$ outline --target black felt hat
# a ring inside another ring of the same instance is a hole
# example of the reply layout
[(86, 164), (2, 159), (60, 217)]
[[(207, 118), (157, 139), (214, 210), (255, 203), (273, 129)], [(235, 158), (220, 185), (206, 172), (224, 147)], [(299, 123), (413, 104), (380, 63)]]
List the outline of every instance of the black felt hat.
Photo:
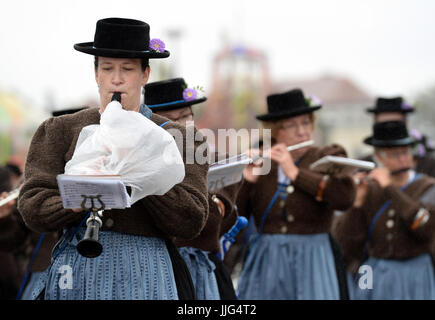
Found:
[[(187, 88), (184, 78), (174, 78), (172, 79), (149, 83), (144, 86), (144, 103), (154, 111), (164, 111), (182, 108), (203, 102), (208, 99), (205, 97), (195, 97), (195, 94), (191, 88)], [(190, 97), (189, 91), (193, 95)]]
[(375, 147), (393, 147), (406, 146), (414, 144), (415, 140), (409, 136), (407, 128), (405, 122), (401, 121), (390, 121), (386, 122), (381, 122), (373, 124), (373, 136), (364, 139), (364, 143), (371, 145)]
[(150, 49), (150, 35), (149, 37), (150, 26), (146, 23), (142, 21), (132, 19), (116, 18), (107, 18), (96, 21), (96, 29), (93, 42), (78, 43), (73, 46), (78, 51), (97, 56), (119, 58), (165, 58), (169, 56), (169, 51), (159, 52), (160, 51)]
[(375, 113), (376, 114), (386, 112), (393, 112), (406, 113), (413, 112), (414, 110), (415, 109), (406, 103), (405, 103), (402, 97), (387, 98), (379, 97), (376, 101), (376, 105), (373, 107), (367, 109), (367, 112)]
[(297, 88), (283, 93), (269, 95), (267, 98), (268, 113), (266, 114), (256, 116), (257, 119), (263, 121), (270, 121), (282, 119), (313, 112), (321, 108), (321, 105), (319, 104), (312, 106), (309, 104), (310, 99), (306, 99), (301, 89)]

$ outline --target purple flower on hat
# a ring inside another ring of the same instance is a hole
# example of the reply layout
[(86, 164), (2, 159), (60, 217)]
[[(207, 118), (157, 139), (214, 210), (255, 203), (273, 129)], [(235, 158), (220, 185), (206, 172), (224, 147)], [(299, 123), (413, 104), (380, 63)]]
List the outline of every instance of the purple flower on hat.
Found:
[(317, 106), (322, 104), (322, 101), (317, 97), (313, 95), (309, 95), (311, 96), (308, 96), (307, 101), (308, 106)]
[(418, 155), (421, 157), (425, 156), (426, 152), (426, 151), (423, 145), (419, 144), (418, 147)]
[(197, 91), (194, 89), (190, 88), (186, 88), (183, 92), (183, 97), (185, 101), (189, 101), (194, 100), (197, 98)]
[(155, 51), (163, 53), (165, 50), (165, 44), (162, 40), (155, 38), (150, 41), (149, 48), (153, 51)]
[(414, 129), (412, 129), (410, 133), (411, 137), (413, 137), (418, 143), (416, 146), (417, 155), (420, 157), (421, 157), (425, 156), (426, 152), (426, 149), (424, 145), (423, 136), (418, 130)]
[(410, 133), (411, 133), (411, 136), (418, 140), (421, 140), (422, 139), (422, 135), (418, 130), (414, 129), (412, 129)]
[(408, 110), (412, 109), (412, 106), (409, 104), (405, 102), (402, 104), (402, 109), (404, 110)]

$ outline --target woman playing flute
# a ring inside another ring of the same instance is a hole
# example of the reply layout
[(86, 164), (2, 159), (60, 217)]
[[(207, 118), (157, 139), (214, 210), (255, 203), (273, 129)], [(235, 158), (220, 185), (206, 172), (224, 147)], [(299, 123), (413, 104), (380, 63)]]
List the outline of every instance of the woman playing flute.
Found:
[(287, 147), (312, 139), (314, 124), (314, 112), (322, 107), (312, 99), (306, 98), (299, 88), (284, 93), (269, 95), (267, 99), (268, 113), (256, 117), (263, 122), (265, 128), (271, 129), (272, 147), (269, 154), (272, 161), (270, 173), (256, 176), (253, 165), (248, 166), (244, 173), (244, 182), (239, 193), (237, 204), (240, 215), (253, 215), (258, 232), (251, 245), (239, 281), (238, 290), (240, 299), (338, 299), (347, 297), (344, 269), (339, 260), (340, 255), (329, 233), (334, 210), (345, 210), (352, 205), (355, 193), (355, 187), (352, 177), (342, 174), (325, 174), (314, 172), (308, 169), (313, 162), (327, 155), (346, 156), (345, 150), (340, 146), (335, 144), (322, 147), (306, 147), (288, 152)]
[(435, 299), (435, 280), (430, 250), (434, 240), (435, 222), (431, 216), (435, 211), (435, 179), (414, 171), (412, 149), (414, 141), (409, 135), (405, 123), (401, 121), (374, 123), (372, 136), (365, 139), (364, 142), (374, 147), (374, 158), (379, 166), (368, 174), (359, 174), (357, 192), (353, 207), (341, 215), (334, 224), (333, 233), (342, 248), (349, 272), (353, 274), (354, 281), (349, 281), (351, 298), (360, 299)]

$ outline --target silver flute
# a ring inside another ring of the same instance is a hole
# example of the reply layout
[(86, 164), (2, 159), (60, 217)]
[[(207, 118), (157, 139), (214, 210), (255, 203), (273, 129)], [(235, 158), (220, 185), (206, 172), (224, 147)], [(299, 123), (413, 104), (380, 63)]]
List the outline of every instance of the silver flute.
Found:
[(17, 198), (19, 194), (20, 188), (16, 188), (8, 193), (8, 194), (5, 198), (0, 200), (0, 206), (1, 208), (4, 204), (5, 205), (12, 200), (16, 199)]
[[(218, 165), (230, 163), (237, 160), (248, 159), (249, 159), (246, 152), (215, 162), (213, 165)], [(293, 145), (287, 147), (287, 151), (292, 151), (305, 147), (312, 145), (314, 142), (313, 140), (309, 140), (304, 142)], [(263, 155), (259, 155), (257, 156), (253, 156), (251, 159), (250, 163), (254, 163), (260, 159), (267, 157)], [(261, 152), (264, 153), (265, 151)]]
[[(313, 140), (309, 140), (304, 142), (303, 142), (293, 145), (287, 147), (287, 151), (291, 152), (292, 151), (309, 146), (315, 143), (314, 142)], [(261, 156), (255, 156), (252, 158), (252, 162), (255, 162), (262, 158), (263, 158), (267, 157), (263, 155)], [(264, 151), (263, 152), (264, 154)]]

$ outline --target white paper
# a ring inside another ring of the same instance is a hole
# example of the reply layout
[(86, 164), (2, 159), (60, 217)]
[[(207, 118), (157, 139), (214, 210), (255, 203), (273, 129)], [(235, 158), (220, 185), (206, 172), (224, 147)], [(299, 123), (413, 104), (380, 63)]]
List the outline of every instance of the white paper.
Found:
[(237, 183), (241, 180), (243, 171), (248, 164), (252, 163), (252, 159), (245, 154), (241, 154), (224, 160), (213, 163), (209, 168), (208, 177), (208, 185), (209, 191), (214, 192), (220, 189), (229, 185)]
[[(64, 208), (70, 209), (75, 208), (80, 208), (84, 198), (82, 195), (91, 196), (101, 195), (100, 199), (104, 202), (105, 209), (121, 209), (130, 207), (130, 197), (127, 192), (126, 188), (119, 176), (72, 175), (60, 174), (57, 178), (58, 185)], [(91, 202), (87, 199), (86, 206), (87, 208), (91, 207)], [(96, 200), (94, 200), (95, 205), (100, 206), (100, 203)]]
[(336, 156), (329, 155), (322, 158), (318, 160), (310, 165), (310, 169), (314, 171), (321, 172), (331, 172), (329, 171), (340, 172), (344, 171), (348, 172), (356, 169), (371, 170), (375, 168), (375, 163), (368, 161), (359, 160)]

